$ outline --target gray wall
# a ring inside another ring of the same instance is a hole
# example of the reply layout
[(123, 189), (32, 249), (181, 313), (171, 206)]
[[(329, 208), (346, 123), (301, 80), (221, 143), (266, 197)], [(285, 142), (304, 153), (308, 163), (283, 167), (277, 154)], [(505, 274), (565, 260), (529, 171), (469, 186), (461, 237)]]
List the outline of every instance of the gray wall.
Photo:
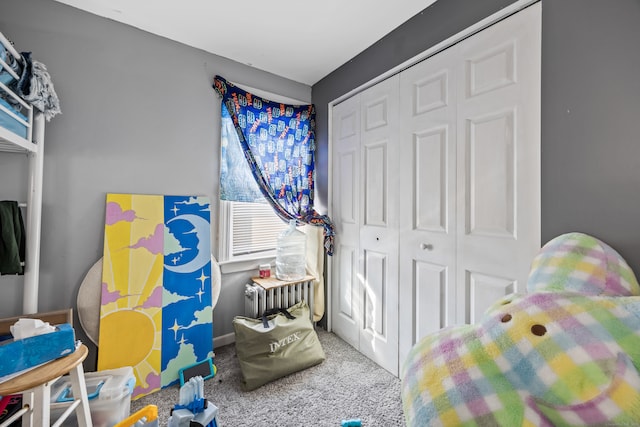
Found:
[(544, 241), (566, 231), (575, 230), (587, 232), (607, 242), (621, 253), (640, 278), (640, 228), (638, 224), (640, 205), (640, 83), (638, 76), (640, 68), (640, 1), (636, 0), (553, 0), (543, 2), (542, 79), (542, 235)]
[[(640, 2), (636, 0), (542, 0), (542, 243), (564, 232), (579, 231), (591, 234), (607, 242), (622, 254), (636, 272), (640, 274), (640, 198), (636, 195), (640, 185), (640, 53), (637, 44), (640, 39)], [(318, 180), (319, 196), (326, 204), (328, 167), (327, 103), (402, 63), (457, 32), (513, 2), (509, 0), (440, 0), (407, 22), (374, 45), (314, 85), (311, 93), (318, 117), (317, 141), (318, 145)]]
[[(231, 80), (301, 100), (310, 100), (310, 87), (104, 19), (50, 0), (2, 0), (0, 7), (0, 31), (13, 40), (18, 50), (33, 52), (33, 57), (47, 66), (60, 99), (63, 114), (54, 118), (46, 127), (39, 310), (44, 311), (75, 306), (77, 291), (87, 270), (102, 256), (105, 201), (106, 193), (173, 194), (197, 194), (209, 196), (212, 202), (212, 227), (217, 230), (217, 210), (220, 137), (220, 101), (211, 87), (214, 75), (219, 74)], [(256, 271), (224, 275), (220, 300), (214, 312), (214, 336), (232, 333), (231, 318), (244, 312), (242, 286)], [(0, 158), (0, 198), (25, 201), (26, 196), (27, 163), (24, 156), (1, 153)], [(0, 317), (22, 314), (22, 278), (0, 276)], [(87, 342), (81, 328), (77, 327), (78, 337)], [(95, 348), (91, 347), (90, 361), (95, 359)]]

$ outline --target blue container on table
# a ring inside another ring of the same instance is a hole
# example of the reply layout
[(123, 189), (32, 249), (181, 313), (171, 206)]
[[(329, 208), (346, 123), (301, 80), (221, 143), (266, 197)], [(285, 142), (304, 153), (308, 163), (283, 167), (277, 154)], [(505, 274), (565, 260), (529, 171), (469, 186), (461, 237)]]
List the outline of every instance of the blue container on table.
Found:
[(18, 340), (11, 339), (0, 342), (0, 377), (10, 375), (68, 355), (74, 352), (76, 347), (74, 330), (70, 324), (61, 324), (56, 326), (56, 330), (52, 332)]

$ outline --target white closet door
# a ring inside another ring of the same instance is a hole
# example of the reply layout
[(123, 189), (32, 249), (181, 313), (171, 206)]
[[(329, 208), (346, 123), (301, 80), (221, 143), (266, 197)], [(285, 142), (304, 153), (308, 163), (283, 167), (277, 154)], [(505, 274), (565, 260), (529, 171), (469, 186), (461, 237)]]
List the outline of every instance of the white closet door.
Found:
[(405, 360), (409, 349), (423, 336), (455, 322), (456, 250), (456, 78), (455, 73), (456, 47), (446, 50), (402, 72), (400, 76), (400, 147), (401, 208), (399, 260), (400, 311), (399, 352), (400, 361)]
[(392, 373), (398, 376), (398, 260), (399, 194), (398, 157), (399, 153), (398, 138), (398, 88), (399, 76), (396, 75), (363, 92), (361, 96), (361, 224), (360, 232), (362, 303), (362, 321), (360, 337), (360, 351)]
[(399, 225), (398, 156), (398, 76), (394, 76), (334, 107), (332, 114), (333, 210), (336, 226), (335, 252), (332, 273), (332, 328), (339, 336), (393, 374), (398, 375), (398, 229)]
[(337, 334), (395, 375), (413, 344), (426, 334), (455, 323), (476, 322), (488, 306), (504, 294), (523, 290), (530, 264), (540, 246), (540, 61), (541, 17), (538, 3), (333, 107), (332, 118), (332, 207), (337, 229), (332, 274), (332, 326)]
[(458, 294), (458, 321), (472, 323), (478, 320), (488, 306), (504, 295), (514, 291), (523, 291), (532, 260), (540, 246), (540, 71), (541, 33), (540, 4), (538, 3), (459, 43), (461, 59), (458, 76), (458, 157), (457, 281), (463, 285)]
[(476, 322), (490, 304), (506, 294), (520, 290), (519, 285), (525, 283), (532, 260), (540, 246), (540, 4), (523, 11), (402, 72), (400, 86), (401, 155), (400, 168), (402, 191), (400, 233), (400, 311), (399, 358), (404, 361), (410, 348), (422, 337), (447, 325)]
[(360, 96), (356, 95), (333, 107), (332, 116), (332, 154), (331, 158), (333, 171), (332, 184), (332, 210), (336, 231), (332, 264), (332, 311), (332, 330), (355, 348), (359, 348), (359, 339), (361, 320), (360, 314), (362, 304), (360, 296), (361, 291), (359, 267), (360, 263), (360, 187), (361, 183), (360, 168)]

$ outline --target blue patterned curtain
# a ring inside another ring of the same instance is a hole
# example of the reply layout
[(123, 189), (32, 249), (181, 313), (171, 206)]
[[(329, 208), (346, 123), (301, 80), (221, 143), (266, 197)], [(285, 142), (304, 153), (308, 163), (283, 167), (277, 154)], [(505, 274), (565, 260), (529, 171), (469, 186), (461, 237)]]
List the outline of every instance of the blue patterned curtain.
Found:
[[(274, 209), (277, 215), (285, 221), (293, 219), (303, 223), (324, 227), (325, 250), (329, 256), (333, 254), (334, 227), (328, 216), (317, 213), (314, 209), (313, 204), (315, 173), (315, 109), (313, 105), (288, 105), (270, 101), (254, 95), (228, 82), (220, 76), (215, 76), (213, 87), (222, 99), (223, 127), (225, 122), (224, 115), (228, 114), (234, 127), (245, 158), (261, 193)], [(228, 197), (224, 190), (221, 197)], [(227, 150), (232, 142), (228, 141)]]
[(221, 147), (220, 170), (220, 199), (226, 201), (260, 203), (268, 204), (262, 193), (245, 158), (244, 152), (238, 138), (237, 132), (230, 115), (226, 107), (222, 106), (221, 111)]

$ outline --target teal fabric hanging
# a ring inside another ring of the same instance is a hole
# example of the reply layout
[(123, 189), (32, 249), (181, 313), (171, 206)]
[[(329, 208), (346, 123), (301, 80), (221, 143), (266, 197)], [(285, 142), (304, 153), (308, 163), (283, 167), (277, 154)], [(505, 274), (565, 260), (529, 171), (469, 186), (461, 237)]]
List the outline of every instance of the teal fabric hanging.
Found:
[[(272, 206), (279, 217), (286, 221), (294, 219), (300, 222), (324, 227), (325, 249), (329, 255), (333, 255), (334, 226), (328, 216), (317, 213), (313, 206), (315, 174), (315, 109), (313, 105), (290, 105), (274, 102), (254, 95), (230, 83), (220, 76), (215, 76), (213, 87), (222, 99), (223, 139), (229, 122), (233, 125), (235, 132), (226, 132), (227, 141), (223, 141), (223, 150), (236, 149), (232, 145), (236, 139), (250, 168), (251, 173), (261, 194)], [(251, 201), (245, 199), (255, 197), (255, 190), (250, 189), (243, 177), (227, 175), (230, 184), (221, 191), (221, 198), (228, 200)], [(220, 175), (228, 172), (224, 159)], [(242, 191), (247, 189), (247, 194), (239, 195)], [(225, 121), (225, 114), (230, 121)]]

